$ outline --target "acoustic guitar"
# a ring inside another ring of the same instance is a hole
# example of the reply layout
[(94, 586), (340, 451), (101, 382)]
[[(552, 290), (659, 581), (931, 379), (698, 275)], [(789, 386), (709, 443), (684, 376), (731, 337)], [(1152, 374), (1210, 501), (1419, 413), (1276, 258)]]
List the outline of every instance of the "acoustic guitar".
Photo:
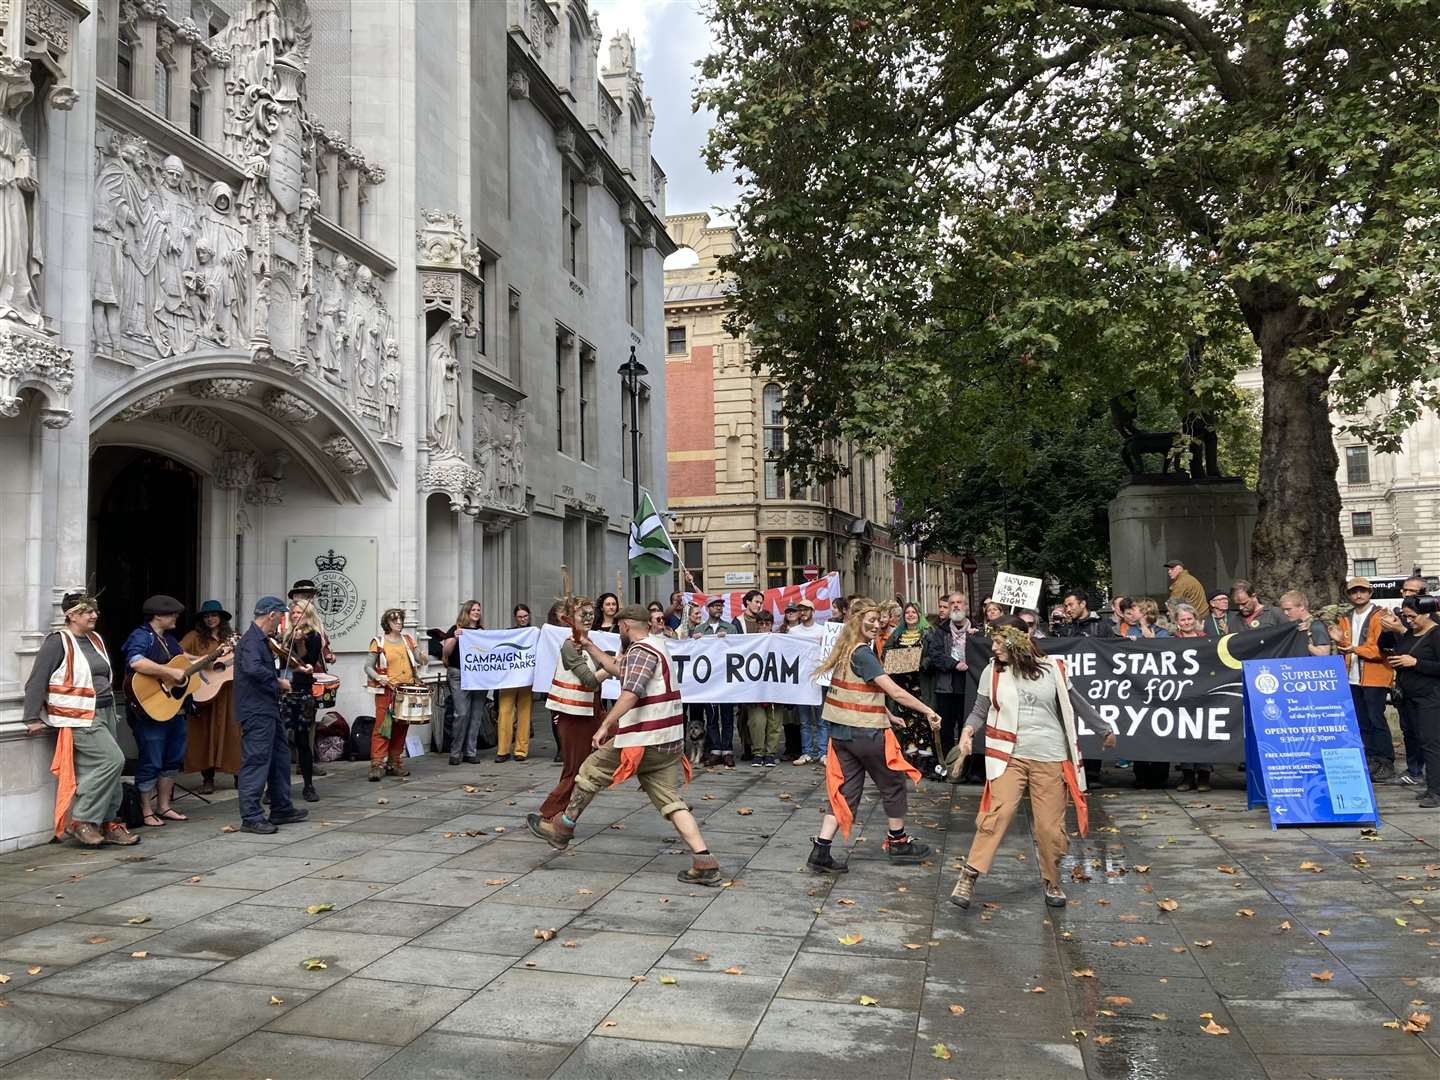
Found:
[(126, 694), (128, 702), (156, 722), (168, 722), (179, 712), (185, 700), (195, 694), (201, 684), (200, 672), (210, 667), (229, 646), (222, 645), (204, 657), (191, 662), (185, 655), (175, 656), (164, 665), (182, 673), (182, 679), (174, 685), (164, 683), (156, 677), (131, 671), (126, 681)]
[(198, 673), (196, 677), (197, 685), (192, 694), (193, 701), (197, 704), (204, 704), (214, 699), (226, 685), (232, 684), (234, 675), (234, 657), (231, 656)]

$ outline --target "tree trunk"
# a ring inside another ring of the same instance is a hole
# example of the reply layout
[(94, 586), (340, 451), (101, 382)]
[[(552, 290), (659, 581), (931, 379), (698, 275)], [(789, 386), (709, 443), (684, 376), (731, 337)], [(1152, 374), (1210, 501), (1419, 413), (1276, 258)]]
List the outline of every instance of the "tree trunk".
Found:
[(1276, 604), (1282, 592), (1294, 588), (1306, 593), (1312, 611), (1341, 599), (1348, 564), (1340, 526), (1341, 502), (1337, 482), (1338, 458), (1333, 439), (1325, 374), (1295, 369), (1287, 339), (1293, 312), (1279, 312), (1260, 318), (1257, 336), (1260, 345), (1264, 396), (1258, 493), (1259, 514), (1252, 542), (1252, 576), (1264, 604)]

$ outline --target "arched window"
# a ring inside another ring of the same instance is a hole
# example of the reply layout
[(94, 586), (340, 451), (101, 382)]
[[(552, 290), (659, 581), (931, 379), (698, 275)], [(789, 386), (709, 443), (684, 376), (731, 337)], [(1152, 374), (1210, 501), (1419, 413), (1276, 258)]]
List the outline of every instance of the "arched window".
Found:
[(782, 499), (786, 497), (784, 477), (774, 457), (784, 450), (783, 396), (780, 384), (768, 383), (763, 387), (761, 416), (762, 424), (762, 452), (764, 456), (764, 498), (769, 499)]

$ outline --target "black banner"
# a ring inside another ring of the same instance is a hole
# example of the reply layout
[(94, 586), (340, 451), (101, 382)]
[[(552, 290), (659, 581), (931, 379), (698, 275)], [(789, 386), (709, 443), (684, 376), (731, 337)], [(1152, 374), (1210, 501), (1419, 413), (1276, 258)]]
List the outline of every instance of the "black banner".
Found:
[[(1119, 729), (1116, 748), (1101, 750), (1102, 734), (1080, 727), (1080, 748), (1086, 758), (1209, 763), (1238, 763), (1244, 761), (1243, 690), (1241, 660), (1307, 655), (1307, 637), (1292, 624), (1211, 638), (1045, 638), (1038, 643), (1046, 654), (1062, 658), (1076, 690)], [(989, 695), (990, 687), (977, 684), (991, 657), (990, 638), (972, 635), (966, 648), (972, 691)]]

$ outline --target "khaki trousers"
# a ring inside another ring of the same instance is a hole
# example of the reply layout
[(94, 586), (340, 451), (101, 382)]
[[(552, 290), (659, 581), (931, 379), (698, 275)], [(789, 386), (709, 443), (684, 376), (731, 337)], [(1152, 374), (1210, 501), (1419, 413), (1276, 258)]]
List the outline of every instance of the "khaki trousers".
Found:
[(752, 754), (759, 756), (778, 756), (783, 740), (783, 718), (781, 707), (768, 704), (750, 704), (746, 706), (748, 729), (750, 737)]
[(989, 871), (995, 854), (1018, 809), (1028, 786), (1029, 791), (1033, 834), (1039, 853), (1041, 877), (1047, 882), (1058, 885), (1058, 864), (1069, 848), (1065, 824), (1067, 796), (1062, 762), (1043, 762), (1012, 758), (999, 778), (988, 783), (989, 809), (977, 815), (975, 835), (965, 863), (982, 873)]

